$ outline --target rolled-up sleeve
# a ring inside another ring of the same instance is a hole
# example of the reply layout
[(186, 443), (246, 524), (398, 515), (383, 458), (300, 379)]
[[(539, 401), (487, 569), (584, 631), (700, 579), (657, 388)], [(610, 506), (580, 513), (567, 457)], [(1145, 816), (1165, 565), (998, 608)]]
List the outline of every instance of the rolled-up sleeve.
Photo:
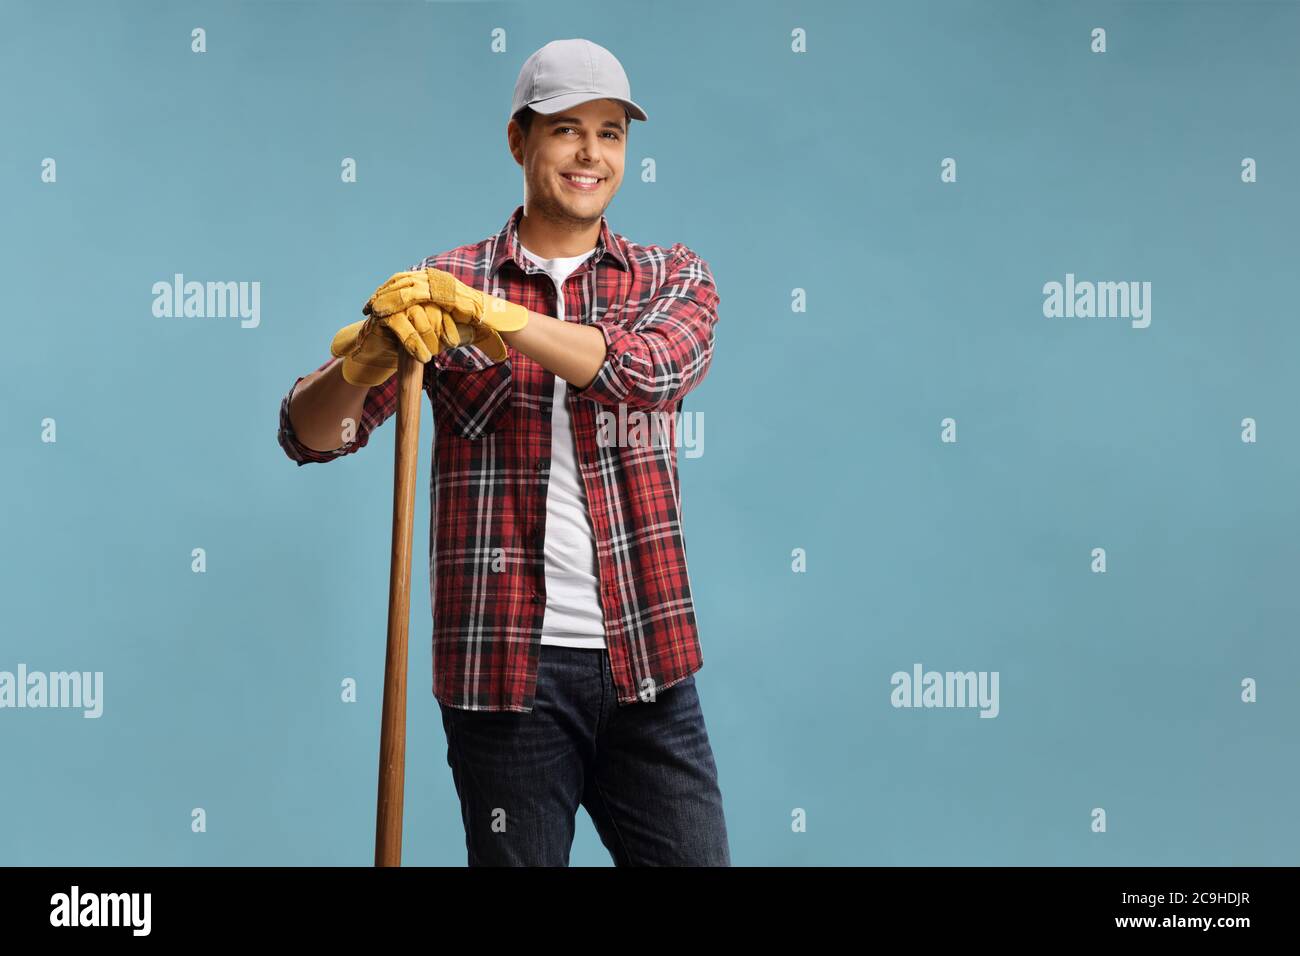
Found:
[[(277, 440), (287, 456), (299, 465), (328, 462), (353, 453), (366, 445), (372, 431), (392, 415), (396, 407), (397, 377), (393, 376), (382, 385), (371, 387), (364, 402), (360, 420), (356, 425), (356, 432), (352, 441), (336, 449), (323, 451), (313, 449), (301, 443), (293, 429), (289, 414), (290, 403), (294, 392), (305, 376), (299, 376), (281, 402)], [(317, 371), (323, 370), (331, 364), (332, 358), (322, 365)]]
[(719, 296), (708, 264), (684, 244), (672, 245), (666, 264), (667, 274), (649, 302), (629, 325), (621, 325), (614, 320), (594, 322), (606, 341), (606, 357), (594, 380), (584, 387), (571, 389), (575, 394), (602, 404), (644, 408), (672, 406), (704, 379), (712, 361)]

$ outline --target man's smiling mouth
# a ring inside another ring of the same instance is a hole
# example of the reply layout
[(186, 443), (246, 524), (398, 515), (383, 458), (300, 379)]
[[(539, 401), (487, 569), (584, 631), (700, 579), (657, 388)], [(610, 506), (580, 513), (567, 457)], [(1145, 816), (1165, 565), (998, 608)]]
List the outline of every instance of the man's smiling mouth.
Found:
[(572, 186), (577, 189), (584, 190), (593, 190), (599, 187), (605, 181), (605, 177), (597, 177), (585, 174), (567, 173), (561, 173), (561, 177)]

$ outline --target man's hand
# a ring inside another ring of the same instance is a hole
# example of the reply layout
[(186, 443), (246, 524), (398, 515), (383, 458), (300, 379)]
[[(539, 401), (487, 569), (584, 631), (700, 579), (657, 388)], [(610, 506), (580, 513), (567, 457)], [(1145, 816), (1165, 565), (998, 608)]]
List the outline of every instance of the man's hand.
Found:
[(450, 348), (472, 344), (479, 347), (495, 362), (505, 361), (508, 353), (501, 335), (487, 323), (473, 324), (455, 319), (452, 314), (437, 306), (426, 303), (416, 303), (406, 308), (402, 314), (408, 316), (417, 327), (426, 322), (436, 328), (438, 324), (442, 324), (441, 340)]
[[(413, 305), (430, 304), (451, 315), (455, 321), (475, 325), (485, 325), (496, 332), (513, 332), (523, 328), (528, 323), (528, 310), (505, 299), (478, 291), (463, 283), (446, 271), (430, 268), (397, 273), (379, 287), (363, 308), (363, 314), (382, 317), (399, 313)], [(504, 358), (504, 344), (501, 353)]]
[[(455, 321), (451, 315), (435, 306), (423, 302), (388, 316), (375, 316), (347, 326), (337, 332), (331, 344), (331, 355), (343, 357), (342, 372), (345, 381), (358, 386), (375, 386), (387, 381), (397, 370), (399, 349), (404, 349), (421, 362), (429, 362), (434, 354), (466, 344), (478, 344), (480, 327)], [(503, 356), (505, 351), (498, 335), (492, 332)]]

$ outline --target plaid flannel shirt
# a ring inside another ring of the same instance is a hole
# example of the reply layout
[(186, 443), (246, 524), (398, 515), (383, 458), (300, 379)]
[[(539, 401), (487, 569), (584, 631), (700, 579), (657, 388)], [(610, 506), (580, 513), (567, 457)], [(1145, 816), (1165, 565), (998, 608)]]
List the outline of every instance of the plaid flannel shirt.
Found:
[[(708, 264), (685, 245), (643, 246), (611, 232), (603, 216), (595, 252), (563, 282), (564, 318), (599, 328), (608, 351), (595, 379), (584, 388), (569, 387), (567, 396), (578, 463), (594, 534), (607, 649), (619, 706), (647, 700), (699, 670), (703, 664), (683, 539), (675, 434), (683, 397), (703, 380), (711, 363), (719, 297)], [(544, 540), (555, 375), (512, 347), (505, 361), (494, 364), (477, 346), (445, 350), (426, 365), (423, 387), (433, 406), (434, 436), (431, 489), (430, 589), (433, 612), (433, 693), (441, 703), (464, 710), (532, 711), (545, 603)], [(520, 252), (517, 233), (521, 204), (496, 236), (429, 257), (410, 268), (441, 268), (470, 286), (554, 317), (558, 292), (549, 275)], [(287, 413), (299, 377), (280, 403), (278, 442), (298, 465), (335, 460), (365, 447), (371, 432), (396, 411), (397, 376), (368, 391), (354, 441), (334, 451), (314, 451), (297, 441)], [(640, 412), (658, 440), (621, 441)]]

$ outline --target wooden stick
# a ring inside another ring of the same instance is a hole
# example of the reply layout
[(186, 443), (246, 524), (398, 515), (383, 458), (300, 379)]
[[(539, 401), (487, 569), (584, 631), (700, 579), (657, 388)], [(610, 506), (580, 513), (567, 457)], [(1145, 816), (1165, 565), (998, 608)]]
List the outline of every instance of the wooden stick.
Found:
[(419, 447), (419, 432), (424, 364), (402, 350), (399, 357), (393, 511), (387, 643), (382, 710), (375, 853), (375, 866), (401, 866), (401, 856), (404, 789), (408, 640), (414, 496)]

